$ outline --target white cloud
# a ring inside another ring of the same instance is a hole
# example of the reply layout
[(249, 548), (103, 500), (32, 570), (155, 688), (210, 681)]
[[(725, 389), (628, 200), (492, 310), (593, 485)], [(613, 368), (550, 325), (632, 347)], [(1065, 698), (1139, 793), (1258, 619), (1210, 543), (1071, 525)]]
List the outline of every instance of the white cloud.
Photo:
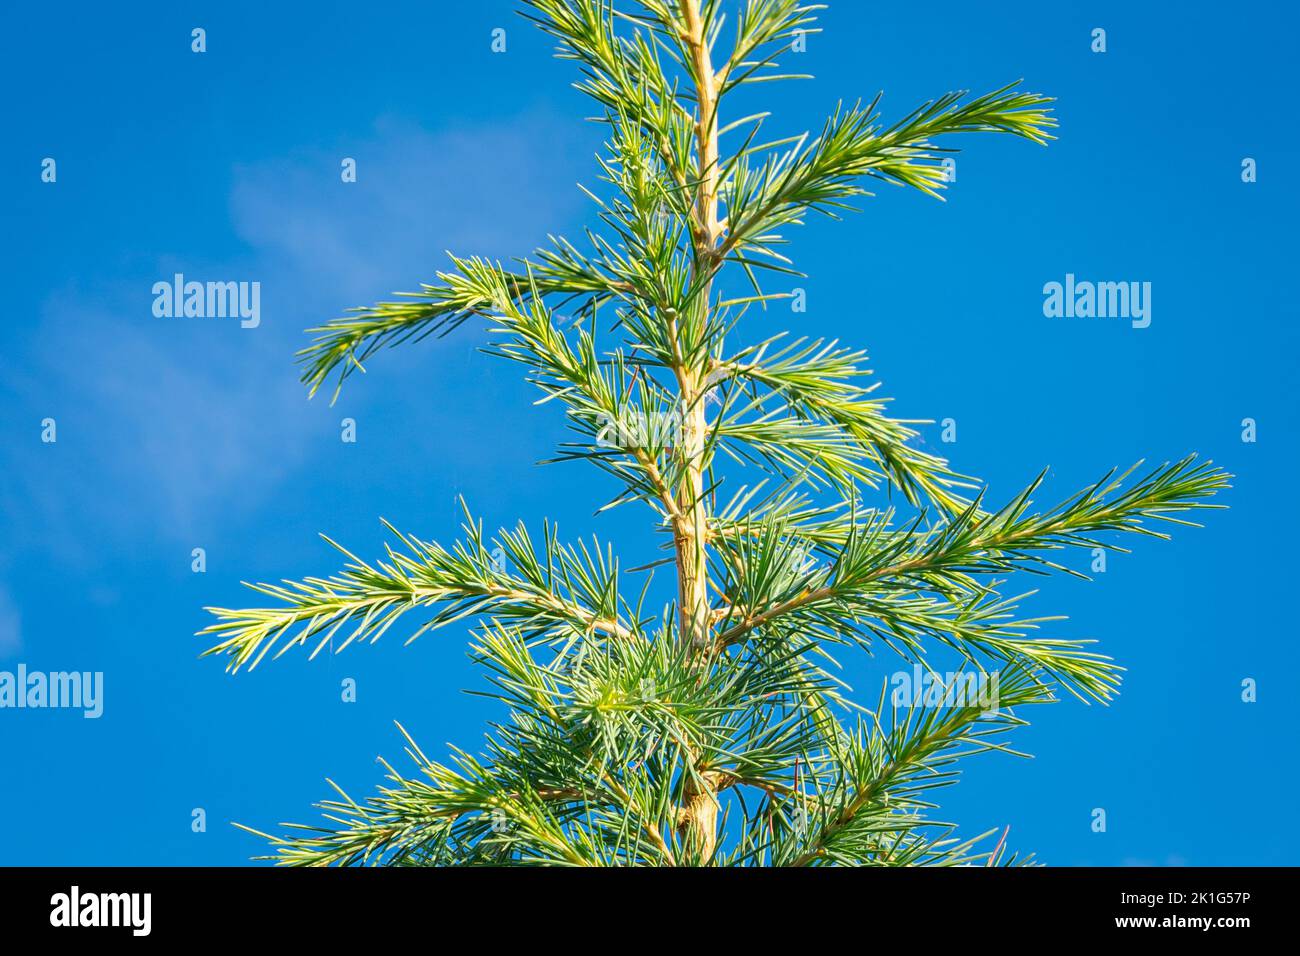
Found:
[(0, 587), (0, 658), (12, 656), (20, 652), (22, 648), (21, 623), (20, 613), (6, 588)]
[[(576, 144), (571, 121), (529, 114), (508, 122), (435, 133), (390, 117), (378, 120), (370, 137), (333, 150), (317, 149), (294, 157), (239, 167), (232, 195), (232, 217), (241, 236), (264, 255), (304, 277), (304, 288), (329, 291), (331, 308), (364, 303), (387, 297), (394, 288), (413, 289), (447, 264), (445, 252), (505, 256), (527, 253), (587, 202), (572, 182), (590, 170), (592, 146)], [(357, 182), (346, 184), (340, 180), (340, 164), (345, 155), (357, 161)]]
[[(90, 560), (108, 545), (157, 539), (190, 544), (209, 527), (252, 510), (313, 453), (313, 432), (338, 419), (321, 400), (308, 404), (292, 355), (308, 341), (302, 330), (401, 288), (414, 289), (445, 264), (444, 250), (501, 257), (528, 251), (584, 202), (565, 169), (589, 166), (589, 145), (575, 151), (544, 117), (523, 116), (514, 122), (455, 132), (431, 132), (393, 120), (378, 121), (371, 136), (342, 152), (324, 148), (238, 167), (230, 199), (232, 229), (251, 249), (237, 261), (154, 252), (152, 269), (131, 276), (89, 277), (50, 296), (23, 356), (0, 356), (10, 404), (35, 423), (47, 414), (58, 420), (58, 444), (42, 445), (36, 435), (5, 450), (7, 468), (0, 470), (0, 502), (12, 515), (12, 543)], [(261, 282), (262, 325), (242, 330), (234, 320), (153, 317), (151, 284), (176, 272), (194, 278)], [(359, 182), (345, 185), (338, 177), (343, 155), (358, 159)], [(190, 234), (176, 244), (196, 245)]]

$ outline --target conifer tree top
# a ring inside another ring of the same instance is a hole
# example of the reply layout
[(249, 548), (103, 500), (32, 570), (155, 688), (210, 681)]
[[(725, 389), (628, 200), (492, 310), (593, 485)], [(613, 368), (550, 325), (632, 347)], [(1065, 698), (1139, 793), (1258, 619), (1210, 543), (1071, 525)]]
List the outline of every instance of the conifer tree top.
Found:
[[(798, 266), (783, 252), (790, 230), (813, 212), (841, 214), (880, 180), (939, 197), (953, 134), (997, 132), (1045, 145), (1054, 124), (1047, 98), (1009, 85), (985, 94), (947, 93), (889, 121), (879, 98), (835, 109), (816, 134), (769, 138), (761, 83), (798, 79), (781, 67), (813, 32), (821, 5), (785, 0), (528, 0), (523, 11), (574, 63), (608, 133), (590, 192), (598, 221), (580, 242), (559, 238), (516, 264), (460, 256), (420, 290), (324, 324), (301, 355), (306, 386), (336, 390), (382, 350), (482, 320), (493, 328), (492, 354), (518, 363), (575, 433), (556, 460), (590, 462), (610, 477), (613, 505), (641, 506), (663, 535), (664, 553), (628, 562), (670, 569), (673, 587), (625, 566), (610, 543), (563, 544), (550, 524), (489, 534), (467, 513), (462, 541), (444, 546), (398, 531), (383, 558), (366, 561), (341, 548), (347, 566), (330, 577), (257, 586), (268, 607), (212, 610), (211, 649), (235, 672), (302, 645), (337, 652), (395, 629), (409, 640), (459, 620), (474, 621), (473, 653), (503, 711), (483, 744), (434, 761), (407, 736), (410, 774), (388, 766), (389, 783), (362, 804), (344, 795), (325, 803), (326, 824), (268, 838), (282, 864), (821, 865), (999, 864), (1018, 861), (1001, 840), (965, 839), (931, 817), (930, 791), (955, 780), (957, 758), (1006, 746), (1026, 707), (1066, 694), (1105, 703), (1118, 689), (1120, 668), (1085, 642), (1055, 635), (1048, 618), (1025, 618), (1000, 588), (1016, 572), (1071, 573), (1069, 549), (1117, 548), (1118, 532), (1158, 536), (1227, 485), (1225, 473), (1196, 459), (1108, 474), (1049, 508), (1034, 505), (1043, 473), (1006, 504), (988, 503), (981, 484), (915, 446), (914, 424), (888, 416), (859, 350), (803, 334), (753, 341), (745, 316), (785, 298)], [(831, 650), (895, 653), (919, 675), (959, 659), (933, 699), (854, 694), (839, 678)], [(963, 689), (992, 684), (997, 700), (973, 699)]]

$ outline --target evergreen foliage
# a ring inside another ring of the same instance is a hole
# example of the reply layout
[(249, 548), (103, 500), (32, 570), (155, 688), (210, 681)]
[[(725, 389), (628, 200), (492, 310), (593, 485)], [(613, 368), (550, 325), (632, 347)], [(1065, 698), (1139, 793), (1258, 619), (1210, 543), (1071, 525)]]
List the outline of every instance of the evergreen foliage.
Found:
[[(347, 566), (332, 577), (258, 586), (270, 607), (212, 611), (217, 621), (204, 631), (233, 672), (306, 644), (312, 653), (377, 640), (394, 626), (409, 639), (464, 618), (476, 621), (472, 650), (504, 712), (481, 750), (432, 761), (408, 736), (409, 774), (388, 766), (388, 783), (362, 804), (344, 794), (323, 804), (327, 823), (268, 838), (281, 864), (811, 865), (992, 865), (1020, 862), (1000, 841), (964, 840), (932, 816), (932, 791), (954, 781), (959, 757), (1003, 750), (1024, 709), (1065, 693), (1103, 703), (1116, 693), (1120, 668), (1085, 642), (1046, 636), (1000, 590), (1010, 574), (1068, 572), (1066, 549), (1117, 548), (1117, 532), (1157, 536), (1227, 485), (1225, 473), (1194, 459), (1106, 476), (1049, 509), (1034, 508), (1042, 474), (1006, 504), (989, 504), (980, 485), (912, 444), (917, 432), (887, 414), (858, 351), (819, 339), (775, 339), (737, 347), (747, 310), (781, 299), (795, 268), (782, 251), (788, 230), (812, 212), (839, 214), (876, 179), (939, 196), (950, 133), (998, 132), (1044, 145), (1054, 124), (1046, 97), (1006, 87), (981, 96), (948, 93), (889, 123), (876, 101), (834, 111), (817, 136), (764, 140), (764, 113), (730, 117), (724, 107), (743, 88), (788, 78), (777, 62), (814, 30), (818, 6), (790, 0), (641, 0), (616, 9), (608, 0), (528, 0), (526, 13), (580, 69), (579, 89), (595, 100), (608, 135), (593, 196), (602, 226), (579, 246), (561, 238), (516, 265), (460, 257), (421, 290), (323, 325), (301, 356), (308, 388), (339, 387), (382, 349), (450, 331), (471, 318), (492, 324), (495, 355), (518, 363), (575, 432), (557, 460), (586, 460), (611, 476), (619, 492), (607, 506), (640, 502), (652, 511), (677, 582), (673, 600), (659, 609), (606, 544), (558, 542), (551, 525), (490, 535), (467, 513), (463, 540), (445, 547), (398, 531), (384, 558), (367, 562), (340, 548)], [(935, 650), (962, 658), (965, 676), (997, 674), (997, 707), (982, 706), (949, 689), (940, 705), (852, 700), (830, 653), (836, 647), (897, 652), (911, 665)], [(559, 307), (583, 321), (560, 322)]]

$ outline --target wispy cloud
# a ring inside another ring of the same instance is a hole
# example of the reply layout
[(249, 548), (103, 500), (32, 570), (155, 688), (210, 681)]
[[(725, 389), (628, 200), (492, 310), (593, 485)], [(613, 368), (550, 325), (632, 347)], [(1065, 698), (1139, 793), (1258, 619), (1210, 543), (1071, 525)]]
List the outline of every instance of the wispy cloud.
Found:
[(0, 585), (0, 658), (12, 656), (20, 652), (22, 648), (21, 621), (20, 614), (7, 589)]
[[(269, 261), (306, 280), (302, 291), (329, 291), (335, 309), (341, 294), (348, 303), (368, 303), (396, 288), (409, 289), (446, 264), (445, 252), (507, 256), (527, 252), (572, 215), (584, 202), (573, 181), (590, 168), (589, 148), (563, 132), (574, 124), (540, 115), (526, 115), (510, 122), (433, 133), (394, 117), (380, 118), (368, 139), (331, 150), (319, 149), (290, 158), (240, 167), (232, 197), (232, 216), (239, 234)], [(357, 160), (357, 182), (346, 184), (340, 180), (340, 163), (345, 156)]]
[[(445, 264), (444, 250), (502, 256), (525, 252), (582, 205), (573, 182), (591, 150), (558, 139), (546, 117), (522, 115), (517, 122), (435, 133), (396, 119), (380, 119), (369, 136), (344, 150), (320, 147), (237, 167), (230, 198), (231, 227), (248, 251), (236, 259), (133, 250), (154, 268), (126, 275), (86, 276), (47, 298), (36, 331), (17, 354), (0, 359), (13, 406), (31, 421), (30, 434), (1, 451), (0, 501), (11, 516), (7, 530), (13, 545), (74, 554), (101, 544), (155, 538), (189, 543), (213, 525), (252, 510), (291, 472), (309, 462), (325, 409), (308, 404), (291, 357), (304, 343), (303, 329), (400, 288), (412, 289)], [(263, 321), (257, 329), (241, 329), (236, 320), (156, 318), (151, 313), (151, 283), (175, 272), (197, 280), (260, 281)], [(42, 446), (36, 424), (47, 414), (58, 420), (59, 443)], [(338, 176), (343, 155), (358, 160), (358, 183), (344, 185)], [(194, 247), (193, 235), (176, 245)]]

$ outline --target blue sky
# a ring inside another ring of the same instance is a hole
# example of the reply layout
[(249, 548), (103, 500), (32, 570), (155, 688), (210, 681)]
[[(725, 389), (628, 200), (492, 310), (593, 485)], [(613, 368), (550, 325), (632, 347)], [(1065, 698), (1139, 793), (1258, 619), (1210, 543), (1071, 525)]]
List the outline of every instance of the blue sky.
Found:
[[(374, 756), (400, 757), (399, 719), (430, 754), (479, 741), (492, 705), (459, 692), (479, 681), (454, 626), (403, 647), (400, 635), (310, 663), (299, 653), (234, 678), (198, 655), (204, 606), (247, 603), (238, 582), (331, 573), (339, 564), (318, 532), (372, 555), (383, 545), (381, 516), (424, 538), (452, 540), (462, 493), (489, 527), (551, 516), (569, 539), (597, 531), (639, 565), (650, 542), (642, 512), (592, 517), (614, 489), (584, 465), (538, 467), (564, 432), (510, 366), (476, 352), (485, 336), (475, 327), (378, 357), (335, 405), (305, 398), (292, 357), (309, 326), (432, 277), (444, 254), (523, 255), (553, 232), (577, 237), (595, 217), (575, 182), (592, 180), (600, 135), (566, 65), (505, 0), (469, 4), (321, 4), (308, 15), (264, 3), (137, 3), (129, 14), (88, 4), (75, 17), (41, 4), (11, 9), (0, 73), (11, 92), (0, 172), (7, 227), (0, 236), (10, 307), (0, 337), (0, 669), (103, 671), (106, 712), (93, 722), (72, 711), (0, 711), (0, 864), (238, 864), (262, 848), (228, 821), (269, 829), (285, 819), (310, 823), (327, 774), (361, 797), (381, 778)], [(1296, 864), (1300, 839), (1286, 823), (1298, 778), (1290, 713), (1299, 663), (1285, 596), (1297, 518), (1286, 502), (1296, 462), (1294, 239), (1297, 132), (1290, 121), (1292, 11), (1123, 3), (880, 5), (841, 1), (796, 65), (818, 79), (764, 90), (781, 132), (816, 128), (835, 103), (884, 92), (886, 118), (951, 88), (992, 89), (1012, 80), (1058, 97), (1059, 139), (1046, 149), (998, 138), (966, 138), (947, 203), (888, 187), (845, 222), (816, 221), (798, 233), (791, 253), (806, 272), (807, 314), (775, 309), (754, 321), (752, 336), (785, 327), (866, 348), (899, 417), (957, 421), (955, 444), (927, 426), (923, 438), (1004, 499), (1049, 465), (1048, 505), (1117, 465), (1204, 453), (1237, 475), (1227, 510), (1170, 542), (1140, 541), (1093, 581), (1046, 581), (1028, 609), (1069, 615), (1060, 635), (1096, 638), (1129, 669), (1121, 698), (1107, 709), (1070, 702), (1040, 710), (1016, 741), (1036, 758), (981, 757), (943, 797), (944, 815), (971, 834), (1010, 823), (1010, 844), (1052, 864)], [(174, 274), (262, 283), (262, 323), (153, 317), (151, 285)], [(1152, 282), (1152, 325), (1043, 317), (1041, 287), (1065, 277)], [(888, 661), (848, 666), (864, 697)], [(357, 159), (358, 183), (340, 183), (341, 158)], [(358, 443), (339, 441), (341, 418), (357, 420)], [(507, 28), (507, 53), (489, 51), (492, 28)], [(190, 52), (191, 28), (207, 29), (207, 53)], [(1092, 28), (1107, 29), (1107, 53), (1090, 52)], [(1241, 182), (1242, 158), (1258, 161), (1258, 183)], [(190, 572), (192, 548), (207, 550), (207, 573)], [(57, 419), (58, 443), (40, 442), (45, 417)], [(41, 182), (42, 158), (57, 160), (57, 183)], [(340, 702), (343, 678), (357, 680), (358, 701)], [(1244, 678), (1258, 681), (1258, 702), (1240, 701)], [(1258, 421), (1258, 441), (1242, 443), (1242, 419)], [(1107, 809), (1107, 833), (1091, 832), (1095, 807)], [(192, 809), (206, 810), (207, 832), (191, 832)]]

